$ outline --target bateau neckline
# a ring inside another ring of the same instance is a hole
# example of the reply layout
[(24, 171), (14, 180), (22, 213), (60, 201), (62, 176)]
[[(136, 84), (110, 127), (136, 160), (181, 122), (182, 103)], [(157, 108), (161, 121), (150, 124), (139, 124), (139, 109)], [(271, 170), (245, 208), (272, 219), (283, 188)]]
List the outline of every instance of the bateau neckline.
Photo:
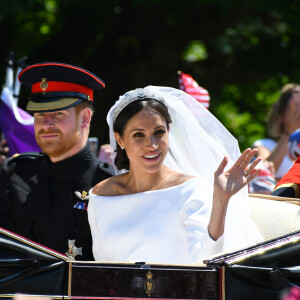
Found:
[(92, 187), (90, 191), (89, 194), (90, 195), (98, 197), (117, 197), (132, 196), (146, 194), (150, 194), (154, 192), (161, 191), (166, 191), (171, 189), (178, 188), (196, 179), (198, 179), (198, 177), (192, 177), (192, 178), (187, 180), (182, 183), (177, 185), (164, 188), (155, 190), (152, 190), (141, 192), (129, 194), (119, 195), (111, 196), (107, 196), (97, 195), (92, 192), (93, 188)]

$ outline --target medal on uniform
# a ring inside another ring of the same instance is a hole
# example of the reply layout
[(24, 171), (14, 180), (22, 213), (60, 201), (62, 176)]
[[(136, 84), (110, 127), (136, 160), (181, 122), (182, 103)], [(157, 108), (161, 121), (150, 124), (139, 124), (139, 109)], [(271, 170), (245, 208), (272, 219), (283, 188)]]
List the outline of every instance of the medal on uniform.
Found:
[(75, 258), (77, 255), (81, 255), (82, 257), (82, 247), (78, 248), (75, 245), (75, 240), (69, 240), (68, 238), (68, 250), (65, 254), (68, 256), (69, 260), (75, 260)]
[(87, 192), (86, 191), (82, 191), (82, 193), (78, 192), (80, 191), (75, 191), (75, 195), (79, 198), (80, 198), (81, 201), (77, 201), (75, 205), (74, 203), (74, 208), (81, 210), (87, 210), (88, 205), (87, 200), (89, 200), (89, 196)]

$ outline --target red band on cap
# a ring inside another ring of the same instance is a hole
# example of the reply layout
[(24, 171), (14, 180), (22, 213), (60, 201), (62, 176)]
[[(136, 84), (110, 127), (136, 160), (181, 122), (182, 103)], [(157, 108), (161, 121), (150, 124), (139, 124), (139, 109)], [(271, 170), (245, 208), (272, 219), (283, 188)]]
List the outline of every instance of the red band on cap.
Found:
[[(89, 96), (91, 101), (93, 101), (93, 91), (92, 89), (82, 85), (72, 83), (64, 82), (52, 81), (48, 81), (44, 83), (48, 85), (45, 89), (45, 85), (40, 86), (42, 82), (38, 82), (32, 85), (31, 93), (52, 92), (78, 92), (86, 95)], [(43, 87), (44, 89), (41, 88)]]

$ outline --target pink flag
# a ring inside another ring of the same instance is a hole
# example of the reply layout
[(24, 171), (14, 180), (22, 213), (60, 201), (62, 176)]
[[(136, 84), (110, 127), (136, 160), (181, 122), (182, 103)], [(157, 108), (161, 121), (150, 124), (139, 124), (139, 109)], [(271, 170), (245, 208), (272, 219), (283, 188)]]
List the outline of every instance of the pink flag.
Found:
[(179, 85), (180, 89), (192, 96), (205, 107), (208, 109), (209, 108), (210, 98), (208, 91), (202, 87), (198, 85), (196, 81), (189, 75), (179, 71), (178, 74)]

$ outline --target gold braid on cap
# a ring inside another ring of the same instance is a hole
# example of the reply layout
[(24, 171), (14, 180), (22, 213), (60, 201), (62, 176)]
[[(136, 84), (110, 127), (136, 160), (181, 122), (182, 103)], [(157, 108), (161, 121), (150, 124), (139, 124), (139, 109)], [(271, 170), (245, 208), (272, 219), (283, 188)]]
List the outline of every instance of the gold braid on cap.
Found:
[(152, 91), (150, 91), (147, 87), (145, 88), (140, 88), (130, 91), (119, 97), (120, 104), (117, 106), (113, 113), (113, 118), (112, 116), (113, 124), (114, 124), (116, 119), (122, 110), (128, 105), (132, 102), (139, 100), (148, 99), (156, 100), (165, 104), (165, 102), (163, 98), (158, 94)]

